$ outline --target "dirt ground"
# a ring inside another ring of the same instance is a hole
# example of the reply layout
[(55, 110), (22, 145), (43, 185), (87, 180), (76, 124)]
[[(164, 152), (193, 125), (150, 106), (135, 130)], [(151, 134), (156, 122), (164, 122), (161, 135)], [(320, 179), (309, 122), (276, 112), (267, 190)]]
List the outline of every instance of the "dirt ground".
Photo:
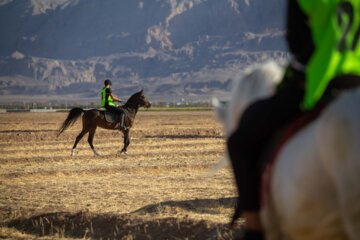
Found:
[(201, 111), (189, 112), (139, 112), (134, 126), (131, 132), (131, 142), (127, 155), (117, 156), (116, 152), (122, 148), (122, 134), (116, 131), (97, 129), (94, 144), (101, 156), (95, 158), (87, 143), (87, 136), (79, 143), (77, 156), (70, 157), (72, 145), (81, 127), (81, 120), (60, 136), (56, 137), (57, 129), (65, 118), (67, 113), (8, 113), (0, 114), (0, 238), (17, 239), (47, 239), (68, 238), (117, 239), (233, 239), (241, 233), (241, 222), (231, 230), (227, 224), (232, 214), (236, 193), (230, 168), (225, 168), (211, 175), (209, 170), (223, 155), (225, 146), (221, 127), (215, 119), (212, 112)]

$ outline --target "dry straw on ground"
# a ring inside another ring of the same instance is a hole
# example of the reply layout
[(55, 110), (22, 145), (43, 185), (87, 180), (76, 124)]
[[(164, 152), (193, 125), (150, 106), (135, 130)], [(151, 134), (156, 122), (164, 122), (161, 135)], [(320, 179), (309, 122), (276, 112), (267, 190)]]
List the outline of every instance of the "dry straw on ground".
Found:
[(230, 239), (239, 233), (239, 226), (231, 231), (227, 225), (233, 209), (235, 192), (232, 175), (230, 169), (223, 169), (210, 178), (207, 173), (211, 167), (223, 154), (225, 146), (220, 126), (213, 117), (212, 112), (140, 112), (131, 133), (132, 141), (127, 155), (117, 156), (116, 152), (122, 147), (122, 137), (119, 132), (97, 129), (94, 144), (101, 156), (94, 158), (85, 137), (78, 146), (79, 152), (77, 156), (71, 158), (70, 153), (73, 142), (81, 127), (81, 121), (77, 122), (73, 127), (56, 139), (56, 130), (65, 118), (67, 113), (10, 113), (0, 114), (0, 238), (29, 239), (41, 236), (46, 240), (61, 237), (74, 238), (161, 239)]

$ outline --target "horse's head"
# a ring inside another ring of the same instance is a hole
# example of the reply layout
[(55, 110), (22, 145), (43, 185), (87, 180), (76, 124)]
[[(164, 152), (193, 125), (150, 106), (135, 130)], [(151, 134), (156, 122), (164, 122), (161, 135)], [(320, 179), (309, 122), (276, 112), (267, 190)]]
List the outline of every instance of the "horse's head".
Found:
[(217, 114), (224, 126), (225, 133), (227, 138), (234, 132), (237, 127), (240, 118), (246, 108), (252, 103), (262, 98), (265, 98), (273, 94), (276, 86), (282, 78), (283, 73), (283, 69), (274, 62), (269, 62), (259, 65), (253, 66), (245, 70), (244, 74), (234, 81), (229, 101), (226, 105), (218, 104), (220, 102), (213, 99)]
[(131, 96), (127, 103), (128, 103), (137, 107), (143, 107), (150, 108), (151, 106), (151, 105), (150, 101), (147, 100), (145, 95), (144, 94), (142, 89), (141, 91), (140, 91), (136, 93)]
[[(269, 96), (274, 92), (275, 88), (282, 78), (283, 73), (283, 69), (273, 62), (269, 62), (261, 65), (256, 65), (245, 70), (244, 74), (235, 79), (234, 80), (230, 98), (227, 103), (221, 102), (215, 97), (212, 102), (217, 116), (223, 125), (226, 139), (228, 139), (236, 129), (239, 123), (239, 121), (245, 109), (251, 104), (256, 101)], [(213, 172), (215, 172), (226, 164), (229, 159), (227, 154), (213, 167)]]

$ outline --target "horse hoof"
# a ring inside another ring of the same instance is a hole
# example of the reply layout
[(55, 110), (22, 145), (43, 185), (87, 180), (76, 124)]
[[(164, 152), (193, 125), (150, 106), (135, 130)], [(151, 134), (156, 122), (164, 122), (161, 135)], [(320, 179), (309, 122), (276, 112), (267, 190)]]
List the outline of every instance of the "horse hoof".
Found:
[(123, 154), (127, 155), (127, 152), (122, 150), (123, 151), (118, 151), (117, 154), (119, 156)]
[(74, 149), (72, 149), (70, 157), (71, 155), (71, 157), (75, 156), (76, 152), (76, 150)]

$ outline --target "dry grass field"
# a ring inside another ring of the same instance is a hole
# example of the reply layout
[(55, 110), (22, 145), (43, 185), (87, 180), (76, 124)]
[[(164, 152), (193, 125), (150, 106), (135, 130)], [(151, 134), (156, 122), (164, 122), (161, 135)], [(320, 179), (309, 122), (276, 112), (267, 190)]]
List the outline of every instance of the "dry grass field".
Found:
[(127, 155), (116, 156), (117, 151), (121, 149), (123, 143), (121, 132), (98, 129), (95, 135), (94, 144), (101, 156), (94, 157), (85, 137), (78, 146), (78, 155), (70, 157), (72, 145), (81, 127), (81, 120), (60, 136), (56, 137), (57, 129), (65, 118), (67, 113), (8, 113), (0, 114), (0, 238), (15, 239), (49, 239), (68, 238), (115, 239), (233, 239), (241, 230), (241, 224), (232, 229), (227, 226), (235, 201), (235, 191), (231, 169), (225, 168), (210, 176), (209, 171), (224, 153), (224, 143), (221, 126), (216, 121), (212, 112), (200, 111), (186, 112), (139, 112), (131, 133), (131, 142)]

